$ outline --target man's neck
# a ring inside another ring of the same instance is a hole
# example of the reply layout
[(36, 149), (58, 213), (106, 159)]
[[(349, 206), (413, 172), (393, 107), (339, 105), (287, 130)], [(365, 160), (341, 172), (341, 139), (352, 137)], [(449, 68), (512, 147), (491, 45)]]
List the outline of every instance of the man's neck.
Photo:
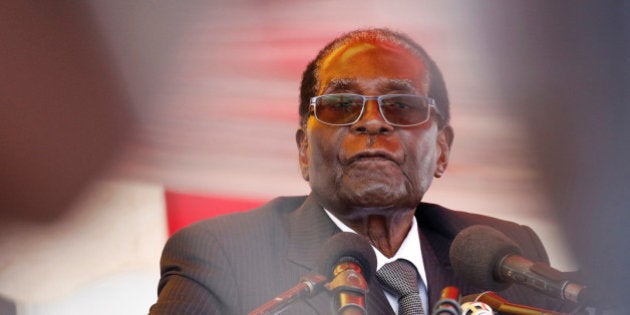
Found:
[(412, 225), (415, 209), (411, 209), (406, 211), (390, 212), (386, 214), (371, 214), (360, 218), (354, 217), (351, 219), (333, 213), (337, 218), (353, 230), (369, 239), (373, 246), (379, 250), (384, 255), (389, 258), (393, 257), (399, 249), (408, 233)]

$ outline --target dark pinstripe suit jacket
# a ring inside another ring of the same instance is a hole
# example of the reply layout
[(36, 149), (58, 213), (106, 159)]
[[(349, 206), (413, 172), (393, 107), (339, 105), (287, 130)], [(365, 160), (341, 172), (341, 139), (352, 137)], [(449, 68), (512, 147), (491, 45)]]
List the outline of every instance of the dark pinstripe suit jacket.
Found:
[[(214, 218), (191, 225), (172, 236), (165, 246), (161, 262), (161, 276), (158, 301), (150, 310), (151, 314), (245, 314), (282, 292), (298, 283), (300, 276), (317, 269), (316, 261), (321, 245), (339, 230), (311, 197), (280, 197), (253, 211)], [(459, 231), (468, 226), (476, 224), (490, 225), (506, 234), (520, 245), (525, 256), (535, 261), (548, 261), (547, 256), (540, 240), (529, 227), (484, 216), (449, 210), (437, 205), (423, 203), (417, 208), (416, 215), (420, 229), (420, 235), (424, 261), (428, 279), (429, 303), (431, 307), (439, 298), (441, 290), (448, 285), (458, 286), (463, 295), (482, 292), (482, 288), (475, 288), (455, 277), (450, 266), (448, 252), (452, 240)], [(514, 285), (499, 294), (511, 302), (551, 309), (560, 305), (527, 288)], [(282, 314), (331, 314), (331, 296), (325, 291), (314, 297), (295, 303)], [(371, 278), (366, 304), (368, 314), (394, 314), (376, 280)]]

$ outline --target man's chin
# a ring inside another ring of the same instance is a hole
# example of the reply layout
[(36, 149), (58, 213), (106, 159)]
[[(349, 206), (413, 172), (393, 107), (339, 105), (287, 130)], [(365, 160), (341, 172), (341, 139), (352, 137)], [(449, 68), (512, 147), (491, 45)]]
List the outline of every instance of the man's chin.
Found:
[(356, 189), (348, 190), (342, 189), (339, 191), (340, 199), (345, 200), (349, 207), (366, 208), (388, 208), (403, 204), (410, 199), (404, 188), (387, 186), (385, 187), (370, 187), (370, 189)]

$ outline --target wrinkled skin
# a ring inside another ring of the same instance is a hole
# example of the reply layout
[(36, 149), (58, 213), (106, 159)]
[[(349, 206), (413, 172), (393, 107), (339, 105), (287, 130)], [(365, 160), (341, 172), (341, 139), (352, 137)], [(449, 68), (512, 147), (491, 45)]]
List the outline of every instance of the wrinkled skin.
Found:
[[(385, 122), (380, 113), (376, 101), (368, 101), (362, 117), (357, 123), (349, 126), (331, 126), (318, 122), (312, 114), (305, 127), (298, 130), (296, 136), (299, 152), (299, 160), (303, 177), (308, 181), (318, 202), (355, 231), (368, 237), (385, 256), (393, 256), (410, 228), (415, 209), (428, 189), (434, 177), (440, 177), (447, 167), (449, 152), (453, 134), (450, 125), (438, 130), (436, 120), (430, 119), (427, 123), (412, 127), (395, 127)], [(405, 49), (391, 43), (370, 43), (363, 42), (347, 44), (333, 51), (323, 61), (319, 72), (320, 84), (317, 95), (343, 92), (367, 95), (378, 95), (396, 93), (427, 95), (428, 76), (423, 61)]]

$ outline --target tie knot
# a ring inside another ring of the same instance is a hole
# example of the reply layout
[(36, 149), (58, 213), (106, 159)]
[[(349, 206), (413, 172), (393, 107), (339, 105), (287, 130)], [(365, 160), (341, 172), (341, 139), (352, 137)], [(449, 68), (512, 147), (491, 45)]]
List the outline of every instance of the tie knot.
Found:
[(418, 282), (417, 278), (418, 276), (416, 268), (409, 261), (403, 260), (396, 260), (396, 261), (386, 264), (378, 270), (376, 276), (380, 283), (390, 292), (401, 297), (411, 294), (419, 294)]
[(424, 314), (419, 293), (418, 276), (417, 270), (413, 264), (406, 260), (402, 259), (386, 264), (377, 271), (376, 276), (379, 281), (385, 289), (393, 294), (398, 296), (399, 304), (399, 314), (406, 315), (413, 315)]

